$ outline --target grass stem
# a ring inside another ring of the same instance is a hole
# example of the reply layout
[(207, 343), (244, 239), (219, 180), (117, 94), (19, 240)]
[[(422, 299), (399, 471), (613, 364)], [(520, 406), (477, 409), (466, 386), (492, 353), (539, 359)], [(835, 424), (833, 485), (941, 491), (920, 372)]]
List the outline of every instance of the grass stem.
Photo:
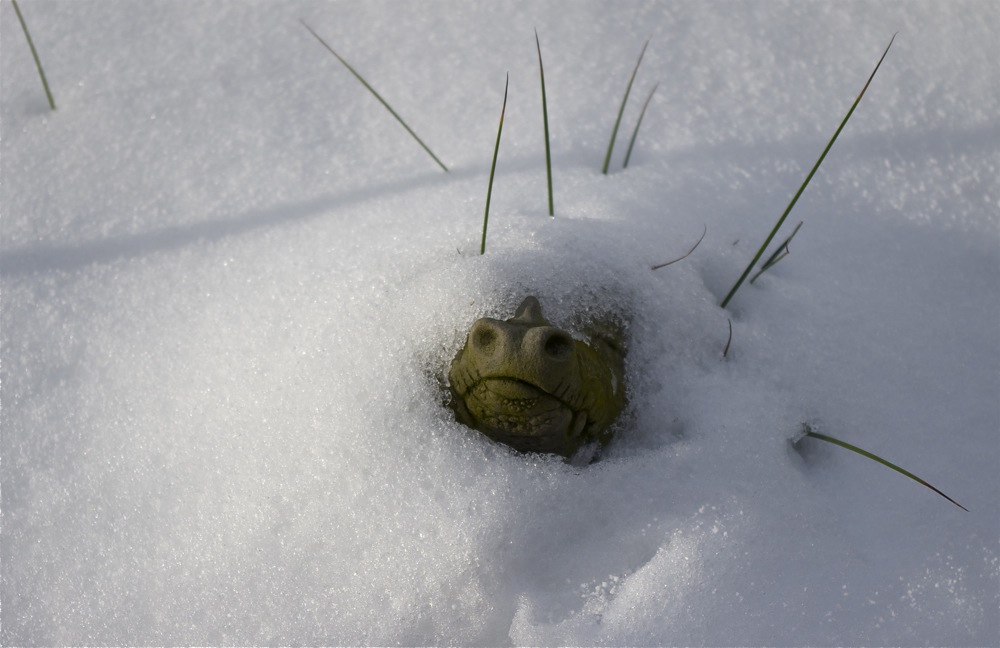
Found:
[(800, 187), (768, 236), (752, 260), (720, 305), (725, 308), (741, 286), (772, 240), (826, 156), (842, 130), (852, 115), (876, 73), (889, 50), (896, 35), (894, 35), (852, 106), (823, 151)]
[(676, 263), (690, 256), (701, 243), (707, 233), (707, 225), (703, 225), (703, 233), (698, 240), (687, 253), (673, 260), (652, 266), (651, 269), (655, 271), (656, 270)]
[(449, 172), (449, 170), (444, 164), (416, 134), (371, 85), (349, 64), (323, 39), (307, 24), (300, 19), (300, 21), (306, 29), (358, 79), (362, 84), (392, 115), (445, 172)]
[(500, 142), (506, 106), (509, 81), (509, 72), (505, 84), (505, 90), (502, 109), (499, 123), (497, 136), (489, 178), (484, 217), (480, 255), (485, 253), (488, 220), (494, 177)]
[(547, 112), (547, 104), (544, 73), (542, 58), (537, 30), (535, 30), (536, 46), (538, 53), (539, 66), (541, 85), (541, 90), (545, 144), (548, 197), (548, 208), (550, 216), (554, 217), (554, 205), (551, 162), (550, 143), (549, 128)]
[(966, 508), (944, 493), (927, 482), (902, 468), (876, 455), (844, 441), (813, 431), (809, 425), (804, 428), (805, 432), (805, 436), (818, 439), (844, 448), (873, 460), (893, 470), (898, 472), (935, 492), (963, 510), (968, 511)]
[(636, 74), (649, 42), (648, 39), (642, 49), (627, 86), (612, 132), (602, 170), (602, 174), (607, 174), (615, 141), (622, 117)]
[(728, 325), (728, 335), (727, 342), (724, 348), (723, 353), (723, 358), (726, 359), (729, 351), (732, 340), (733, 331), (731, 319), (727, 317)]
[(758, 277), (790, 253), (789, 244), (804, 223), (800, 221), (793, 230), (791, 234), (782, 242), (771, 256), (762, 264), (761, 269), (749, 280), (751, 285)]
[(41, 62), (18, 4), (16, 0), (12, 0), (12, 3), (32, 54), (35, 64), (46, 94), (51, 110), (56, 111), (56, 106), (45, 75)]
[(637, 136), (642, 121), (647, 108), (658, 86), (658, 82), (652, 89), (643, 105), (631, 138), (623, 164), (623, 168), (627, 168)]

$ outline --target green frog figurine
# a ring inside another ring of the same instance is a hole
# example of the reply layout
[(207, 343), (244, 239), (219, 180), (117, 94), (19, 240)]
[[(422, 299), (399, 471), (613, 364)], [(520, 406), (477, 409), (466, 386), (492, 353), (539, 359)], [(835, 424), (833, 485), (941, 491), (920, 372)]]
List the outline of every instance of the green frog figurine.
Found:
[(473, 323), (465, 345), (453, 361), (448, 375), (453, 407), (459, 421), (521, 452), (553, 453), (569, 458), (583, 445), (596, 441), (602, 444), (610, 439), (612, 425), (625, 406), (624, 349), (619, 329), (614, 326), (594, 326), (587, 343), (576, 339), (544, 318), (538, 298), (530, 296), (523, 300), (512, 318), (504, 321), (484, 317)]

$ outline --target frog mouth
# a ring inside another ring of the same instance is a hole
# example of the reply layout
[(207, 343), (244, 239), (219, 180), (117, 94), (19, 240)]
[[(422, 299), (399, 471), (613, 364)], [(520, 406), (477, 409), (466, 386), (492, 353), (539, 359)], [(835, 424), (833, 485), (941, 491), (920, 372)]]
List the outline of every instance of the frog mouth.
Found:
[(536, 439), (565, 437), (573, 428), (582, 427), (581, 422), (586, 420), (586, 416), (580, 416), (563, 401), (528, 381), (506, 377), (493, 377), (480, 380), (469, 389), (464, 398), (465, 404), (469, 411), (491, 437), (503, 439), (522, 439)]
[(535, 401), (545, 398), (556, 399), (536, 385), (526, 380), (506, 377), (494, 377), (482, 379), (474, 389), (480, 385), (501, 400), (517, 403)]

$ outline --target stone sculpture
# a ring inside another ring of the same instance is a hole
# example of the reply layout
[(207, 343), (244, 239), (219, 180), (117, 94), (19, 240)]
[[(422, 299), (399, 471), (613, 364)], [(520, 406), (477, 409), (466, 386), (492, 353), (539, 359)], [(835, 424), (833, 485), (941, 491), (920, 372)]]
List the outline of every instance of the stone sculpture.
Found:
[(570, 458), (581, 446), (595, 441), (603, 444), (609, 440), (612, 425), (625, 406), (624, 351), (620, 329), (607, 323), (592, 326), (586, 342), (576, 339), (544, 318), (538, 299), (531, 295), (523, 300), (512, 318), (505, 321), (488, 318), (479, 319), (472, 325), (466, 343), (453, 361), (448, 375), (453, 407), (459, 421), (521, 452), (553, 453)]

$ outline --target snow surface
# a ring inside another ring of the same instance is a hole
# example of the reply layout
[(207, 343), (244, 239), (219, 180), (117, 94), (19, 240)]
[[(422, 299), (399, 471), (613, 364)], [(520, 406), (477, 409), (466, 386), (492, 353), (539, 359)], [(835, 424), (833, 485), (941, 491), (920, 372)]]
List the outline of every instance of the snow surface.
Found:
[[(761, 3), (637, 2), (25, 2), (21, 3), (59, 107), (50, 112), (10, 2), (0, 5), (2, 276), (2, 644), (800, 644), (997, 645), (1000, 602), (1000, 181), (1000, 5), (995, 2)], [(630, 408), (621, 430), (597, 463), (518, 455), (457, 424), (443, 401), (442, 377), (473, 319), (507, 317), (525, 294), (535, 294), (556, 323), (608, 309), (630, 318)], [(784, 228), (805, 221), (788, 257), (723, 309), (718, 306), (840, 121), (893, 33), (897, 40), (860, 106)], [(445, 175), (298, 21), (301, 17), (373, 83), (453, 171)], [(970, 509), (968, 514), (911, 481), (855, 454), (810, 439), (792, 446), (804, 423), (883, 455), (935, 484)], [(552, 131), (556, 218), (548, 218), (534, 27), (542, 42)], [(478, 255), (485, 192), (506, 72), (511, 85), (485, 256)], [(645, 38), (650, 38), (607, 178), (598, 171), (625, 83)], [(659, 81), (628, 170), (620, 163), (641, 102)], [(687, 260), (653, 272), (649, 266), (684, 254), (706, 227), (706, 239)], [(724, 360), (729, 318), (733, 348)]]

